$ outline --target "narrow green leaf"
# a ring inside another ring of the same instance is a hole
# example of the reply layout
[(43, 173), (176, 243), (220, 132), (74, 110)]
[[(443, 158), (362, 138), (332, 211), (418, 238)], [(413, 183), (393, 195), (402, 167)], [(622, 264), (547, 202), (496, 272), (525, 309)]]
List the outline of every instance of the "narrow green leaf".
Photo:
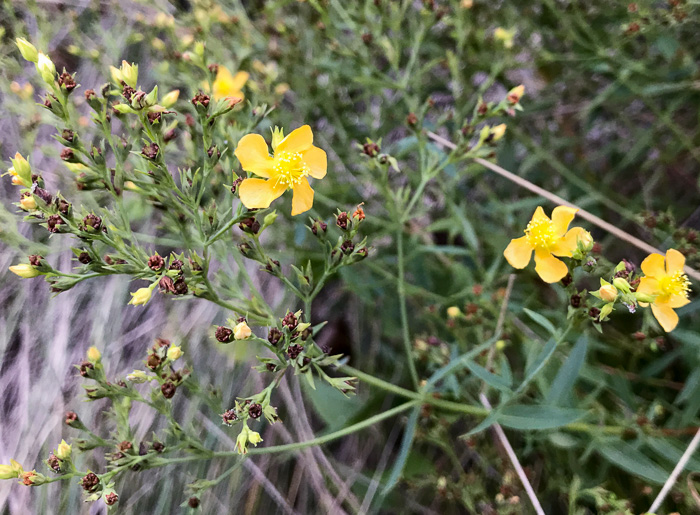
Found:
[(553, 324), (546, 318), (542, 315), (531, 310), (523, 307), (523, 311), (536, 323), (542, 327), (552, 335), (556, 334), (556, 330)]
[(561, 405), (567, 398), (572, 391), (581, 369), (585, 361), (588, 346), (586, 336), (581, 336), (557, 374), (549, 389), (545, 402), (550, 405)]
[(490, 386), (500, 391), (507, 393), (512, 393), (510, 386), (506, 380), (500, 376), (493, 374), (483, 367), (471, 361), (467, 361), (466, 366), (473, 374)]
[(516, 391), (519, 392), (523, 390), (532, 380), (535, 376), (545, 365), (551, 357), (556, 349), (558, 342), (552, 338), (547, 343), (543, 349), (533, 361), (533, 362), (528, 365), (525, 372), (525, 377), (523, 381)]
[(626, 442), (622, 441), (616, 441), (611, 443), (603, 443), (596, 446), (596, 450), (599, 454), (613, 465), (626, 471), (636, 476), (656, 484), (663, 484), (668, 477), (668, 473), (656, 463), (649, 458), (637, 449)]
[(414, 437), (419, 414), (421, 408), (416, 406), (412, 411), (408, 419), (404, 432), (399, 453), (393, 466), (389, 477), (381, 494), (383, 496), (387, 495), (398, 483), (403, 471), (412, 446)]
[(586, 410), (583, 410), (543, 405), (517, 405), (507, 406), (499, 411), (495, 421), (503, 426), (520, 430), (540, 430), (558, 428), (574, 422), (586, 415)]

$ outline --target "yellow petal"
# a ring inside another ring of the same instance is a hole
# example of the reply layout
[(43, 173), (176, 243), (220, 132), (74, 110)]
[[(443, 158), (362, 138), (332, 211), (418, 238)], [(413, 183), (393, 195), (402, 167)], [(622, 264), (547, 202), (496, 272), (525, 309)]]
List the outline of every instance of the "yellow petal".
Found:
[(552, 212), (552, 219), (557, 235), (564, 235), (567, 231), (569, 225), (573, 219), (578, 209), (566, 206), (557, 206)]
[(535, 222), (542, 220), (549, 220), (542, 207), (538, 205), (535, 212), (532, 217), (532, 221)]
[(642, 271), (646, 276), (653, 277), (662, 277), (666, 275), (664, 264), (664, 256), (655, 253), (650, 255), (642, 261), (641, 266)]
[(504, 256), (511, 266), (517, 269), (521, 269), (527, 266), (530, 261), (533, 249), (533, 247), (529, 244), (526, 236), (517, 239), (513, 239), (504, 251)]
[(268, 148), (267, 144), (262, 136), (258, 134), (248, 134), (240, 140), (234, 153), (241, 163), (243, 170), (253, 173), (262, 177), (269, 178), (272, 170), (274, 160), (269, 154)]
[(239, 194), (241, 201), (247, 208), (251, 209), (266, 208), (287, 189), (283, 186), (276, 186), (274, 182), (270, 180), (251, 178), (243, 180), (239, 186)]
[(316, 179), (322, 179), (327, 174), (327, 159), (326, 152), (318, 147), (312, 146), (311, 148), (305, 151), (302, 155), (304, 161), (309, 168), (309, 174)]
[(301, 178), (301, 182), (293, 186), (292, 212), (292, 216), (298, 215), (311, 209), (313, 204), (314, 192), (306, 178)]
[(690, 303), (690, 299), (682, 295), (671, 295), (667, 303), (671, 308), (676, 309), (684, 306)]
[(565, 263), (555, 257), (550, 253), (546, 251), (536, 251), (535, 254), (536, 271), (542, 280), (548, 283), (554, 283), (559, 281), (566, 276), (568, 272), (568, 268)]
[(652, 277), (642, 277), (636, 291), (640, 293), (651, 295), (657, 295), (660, 290), (659, 284), (657, 279)]
[(212, 95), (214, 99), (218, 100), (226, 97), (232, 95), (232, 91), (237, 88), (233, 87), (234, 78), (229, 70), (223, 66), (219, 66), (218, 72), (213, 84), (213, 88)]
[(308, 150), (313, 144), (313, 134), (309, 125), (305, 125), (293, 131), (280, 142), (276, 148), (276, 152), (298, 152), (302, 153)]
[(249, 73), (244, 71), (240, 71), (232, 78), (231, 85), (231, 89), (240, 91), (249, 79)]
[(677, 325), (679, 320), (678, 316), (668, 304), (651, 304), (652, 313), (655, 317), (665, 332), (671, 332)]
[(563, 257), (571, 257), (572, 253), (577, 247), (579, 238), (584, 238), (586, 231), (580, 227), (575, 227), (571, 229), (559, 240), (551, 251), (553, 255)]
[(669, 275), (674, 275), (677, 271), (682, 273), (685, 265), (685, 256), (678, 251), (674, 249), (669, 249), (666, 253), (666, 270)]

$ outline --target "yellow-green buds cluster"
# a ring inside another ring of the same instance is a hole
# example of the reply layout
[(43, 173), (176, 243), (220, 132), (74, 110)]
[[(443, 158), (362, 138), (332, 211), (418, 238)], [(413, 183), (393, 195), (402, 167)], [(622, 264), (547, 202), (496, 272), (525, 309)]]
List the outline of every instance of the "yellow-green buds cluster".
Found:
[(248, 443), (252, 444), (255, 446), (263, 441), (259, 433), (252, 431), (248, 426), (246, 421), (243, 425), (242, 429), (237, 438), (235, 447), (237, 452), (242, 455), (247, 454), (248, 450)]
[(113, 81), (119, 84), (124, 83), (133, 88), (137, 88), (138, 76), (138, 65), (134, 63), (129, 64), (127, 61), (123, 60), (120, 68), (118, 70), (116, 67), (110, 66), (110, 71)]
[(32, 187), (32, 174), (31, 167), (27, 160), (20, 154), (16, 152), (15, 156), (11, 159), (12, 165), (7, 172), (12, 178), (12, 184), (26, 187)]

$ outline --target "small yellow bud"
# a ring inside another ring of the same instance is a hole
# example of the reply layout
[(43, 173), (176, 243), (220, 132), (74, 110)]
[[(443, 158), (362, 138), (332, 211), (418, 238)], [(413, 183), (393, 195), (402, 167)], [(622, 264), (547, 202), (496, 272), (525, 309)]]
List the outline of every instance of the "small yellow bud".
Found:
[(168, 349), (167, 354), (167, 358), (172, 361), (175, 361), (179, 359), (184, 354), (180, 347), (178, 346), (172, 346)]
[(518, 104), (520, 100), (524, 94), (525, 90), (524, 85), (520, 85), (510, 90), (506, 98), (509, 103), (514, 104)]
[(139, 384), (147, 382), (153, 379), (144, 372), (145, 371), (139, 370), (135, 370), (126, 376), (126, 379), (131, 382)]
[(36, 65), (37, 70), (42, 78), (43, 81), (49, 85), (53, 85), (55, 80), (56, 73), (56, 69), (54, 64), (48, 56), (40, 52), (39, 51), (38, 58)]
[(87, 354), (87, 360), (94, 364), (98, 363), (101, 359), (101, 353), (96, 347), (92, 346), (88, 349)]
[(283, 129), (278, 127), (274, 127), (272, 130), (272, 137), (271, 144), (273, 151), (276, 150), (277, 146), (284, 138), (284, 133)]
[(253, 431), (249, 431), (248, 440), (250, 443), (256, 446), (263, 441), (263, 440), (258, 432)]
[(281, 96), (285, 94), (290, 88), (289, 84), (285, 83), (281, 83), (276, 86), (275, 87), (274, 91), (277, 95)]
[(194, 53), (199, 56), (202, 57), (204, 54), (205, 47), (205, 43), (202, 41), (196, 41), (194, 47)]
[(38, 60), (38, 52), (36, 48), (24, 38), (16, 38), (16, 43), (24, 59), (28, 61), (36, 63)]
[(501, 351), (502, 350), (506, 347), (506, 343), (505, 340), (498, 340), (495, 345), (497, 350)]
[(504, 135), (506, 131), (506, 124), (501, 124), (496, 126), (491, 129), (492, 141), (499, 141)]
[(26, 211), (32, 211), (37, 208), (37, 204), (33, 195), (26, 195), (21, 198), (19, 203), (21, 208)]
[(55, 453), (54, 452), (55, 456), (61, 460), (65, 460), (70, 458), (72, 449), (70, 445), (65, 442), (65, 440), (62, 440), (57, 449)]
[(234, 328), (234, 340), (241, 340), (249, 338), (253, 334), (250, 328), (246, 322), (239, 322)]
[(27, 187), (31, 187), (32, 183), (31, 175), (32, 175), (31, 167), (29, 163), (20, 153), (16, 153), (13, 159), (11, 159), (12, 167), (8, 169), (8, 173), (12, 176), (12, 181), (13, 185), (21, 185)]
[(27, 279), (36, 277), (42, 274), (35, 267), (29, 264), (21, 264), (17, 265), (9, 266), (9, 270), (18, 276)]
[(163, 107), (168, 108), (172, 107), (177, 101), (179, 97), (180, 91), (178, 90), (173, 90), (164, 96), (160, 103)]
[(133, 63), (130, 64), (126, 61), (122, 61), (122, 63), (119, 71), (120, 71), (121, 78), (125, 83), (133, 88), (137, 88), (138, 76), (138, 65)]
[(121, 71), (117, 68), (113, 66), (109, 67), (111, 77), (113, 81), (114, 82), (118, 84), (122, 83), (122, 78)]
[(452, 319), (456, 318), (461, 314), (460, 309), (456, 306), (452, 306), (447, 308), (447, 313), (448, 317)]
[(152, 45), (154, 49), (161, 51), (166, 49), (166, 45), (165, 45), (164, 41), (158, 38), (153, 38), (151, 42)]
[[(0, 480), (5, 479), (15, 479), (18, 477), (20, 472), (12, 465), (0, 465)], [(21, 471), (21, 466), (20, 469)]]
[(616, 287), (610, 284), (601, 286), (601, 287), (598, 291), (601, 299), (606, 302), (614, 302), (617, 297), (618, 293)]
[(143, 305), (147, 303), (150, 299), (152, 295), (152, 289), (147, 287), (138, 289), (136, 292), (131, 293), (132, 297), (128, 304), (135, 305)]
[(515, 34), (515, 30), (507, 30), (501, 27), (497, 27), (494, 32), (494, 39), (498, 41), (502, 42), (505, 48), (509, 49), (513, 47), (513, 41)]
[(247, 448), (248, 438), (248, 434), (249, 430), (247, 426), (248, 425), (244, 425), (236, 440), (235, 447), (238, 454), (243, 455), (247, 454), (248, 450)]

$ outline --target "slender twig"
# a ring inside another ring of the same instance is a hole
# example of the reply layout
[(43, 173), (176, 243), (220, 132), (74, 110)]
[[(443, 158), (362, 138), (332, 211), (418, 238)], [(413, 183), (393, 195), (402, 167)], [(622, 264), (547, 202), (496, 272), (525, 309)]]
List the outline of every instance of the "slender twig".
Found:
[[(495, 422), (492, 427), (505, 450), (520, 479), (535, 510), (538, 515), (546, 515), (528, 479), (526, 474), (521, 465), (501, 426)], [(485, 394), (481, 393), (479, 397), (484, 407), (490, 410), (491, 406)]]
[[(577, 215), (620, 239), (625, 241), (648, 253), (653, 253), (664, 254), (662, 251), (607, 222), (599, 217), (560, 197), (493, 163), (481, 158), (474, 158), (475, 162), (498, 174), (516, 184), (559, 205), (564, 205), (578, 209)], [(456, 145), (452, 142), (432, 132), (428, 132), (428, 137), (450, 149), (455, 149)], [(686, 265), (685, 270), (686, 274), (700, 281), (700, 272)]]
[(672, 488), (681, 472), (683, 471), (687, 463), (696, 450), (700, 442), (700, 430), (698, 430), (687, 448), (678, 462), (648, 511), (651, 513), (655, 513), (659, 508), (665, 499), (671, 488)]

